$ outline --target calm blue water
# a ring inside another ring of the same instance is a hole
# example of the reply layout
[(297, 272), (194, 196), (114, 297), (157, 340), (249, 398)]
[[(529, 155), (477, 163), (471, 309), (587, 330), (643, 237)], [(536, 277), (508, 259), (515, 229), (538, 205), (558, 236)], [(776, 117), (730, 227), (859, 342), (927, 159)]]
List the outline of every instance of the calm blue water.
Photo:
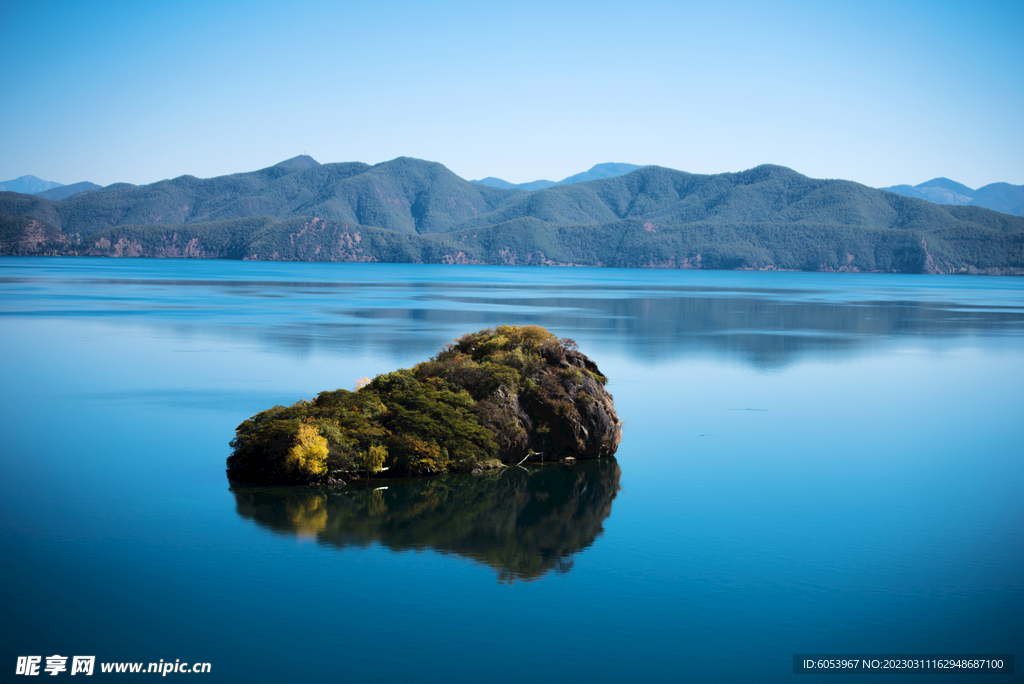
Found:
[[(451, 682), (790, 681), (793, 653), (1022, 653), (1024, 623), (1024, 279), (915, 276), (17, 258), (0, 257), (0, 570), (4, 669), (20, 655), (96, 655), (99, 661), (209, 661), (213, 671), (203, 681), (438, 681)], [(570, 469), (521, 469), (496, 479), (451, 478), (400, 485), (379, 492), (230, 488), (223, 471), (234, 426), (255, 412), (422, 360), (460, 334), (501, 323), (537, 323), (574, 340), (599, 364), (626, 425), (617, 460)]]

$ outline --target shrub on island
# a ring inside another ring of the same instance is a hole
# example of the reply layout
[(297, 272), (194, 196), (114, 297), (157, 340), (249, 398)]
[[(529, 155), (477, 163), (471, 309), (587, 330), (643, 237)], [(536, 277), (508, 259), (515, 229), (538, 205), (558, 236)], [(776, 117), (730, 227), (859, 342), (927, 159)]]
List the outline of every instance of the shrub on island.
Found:
[(360, 475), (415, 476), (468, 471), (528, 460), (560, 460), (566, 458), (596, 458), (614, 454), (621, 439), (621, 425), (597, 364), (578, 351), (574, 341), (558, 338), (540, 326), (502, 326), (468, 334), (445, 346), (436, 356), (413, 367), (381, 375), (355, 391), (339, 390), (323, 392), (311, 401), (302, 400), (288, 407), (275, 406), (239, 424), (227, 464), (228, 477), (234, 481), (264, 484), (330, 484)]

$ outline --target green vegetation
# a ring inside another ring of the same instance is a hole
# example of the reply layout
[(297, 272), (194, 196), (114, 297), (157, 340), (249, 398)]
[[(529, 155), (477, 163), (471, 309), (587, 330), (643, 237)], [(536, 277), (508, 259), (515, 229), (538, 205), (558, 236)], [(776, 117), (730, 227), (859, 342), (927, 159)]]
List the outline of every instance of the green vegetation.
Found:
[(471, 471), (497, 459), (520, 461), (534, 454), (550, 459), (570, 455), (583, 458), (612, 455), (621, 439), (621, 427), (597, 366), (577, 350), (573, 340), (561, 340), (538, 326), (502, 326), (463, 336), (425, 363), (379, 376), (354, 392), (341, 389), (321, 393), (312, 401), (300, 401), (289, 407), (276, 406), (239, 424), (227, 464), (230, 479), (256, 483), (313, 483), (385, 470), (389, 476), (409, 476)]
[(941, 205), (839, 180), (810, 179), (784, 167), (766, 165), (739, 173), (699, 175), (648, 166), (624, 175), (528, 192), (466, 182), (439, 164), (404, 158), (372, 166), (356, 163), (320, 165), (308, 158), (298, 158), (260, 171), (208, 179), (187, 176), (139, 187), (121, 184), (55, 201), (14, 193), (0, 193), (0, 215), (35, 218), (58, 236), (62, 247), (53, 252), (70, 255), (412, 263), (460, 263), (675, 268), (833, 270), (923, 273), (1024, 272), (1024, 218), (972, 206)]

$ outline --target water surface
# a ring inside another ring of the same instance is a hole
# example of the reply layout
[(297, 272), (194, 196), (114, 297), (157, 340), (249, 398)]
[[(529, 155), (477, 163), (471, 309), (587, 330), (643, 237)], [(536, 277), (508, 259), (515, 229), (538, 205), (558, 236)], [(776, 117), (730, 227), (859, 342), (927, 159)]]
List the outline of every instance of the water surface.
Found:
[[(1013, 653), (1024, 637), (1024, 280), (924, 276), (64, 259), (0, 257), (0, 440), (4, 657), (11, 665), (18, 655), (95, 654), (100, 661), (211, 661), (214, 681), (671, 681), (789, 681), (794, 653)], [(538, 324), (575, 341), (600, 365), (626, 424), (618, 458), (602, 463), (398, 484), (383, 490), (320, 491), (230, 486), (223, 471), (234, 426), (255, 412), (422, 360), (464, 332), (504, 323)]]

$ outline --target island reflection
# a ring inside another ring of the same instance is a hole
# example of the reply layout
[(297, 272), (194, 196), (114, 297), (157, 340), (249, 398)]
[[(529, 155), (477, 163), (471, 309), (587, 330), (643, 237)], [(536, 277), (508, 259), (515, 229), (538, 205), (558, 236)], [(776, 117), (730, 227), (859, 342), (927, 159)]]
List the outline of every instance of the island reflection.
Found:
[(427, 549), (460, 555), (495, 568), (500, 582), (531, 581), (551, 572), (566, 573), (572, 568), (574, 554), (589, 547), (601, 533), (619, 488), (621, 472), (615, 458), (602, 458), (569, 466), (515, 467), (479, 476), (457, 475), (398, 481), (379, 481), (388, 489), (276, 487), (231, 486), (239, 515), (277, 533), (313, 537), (321, 544), (341, 548), (378, 543), (394, 551)]

